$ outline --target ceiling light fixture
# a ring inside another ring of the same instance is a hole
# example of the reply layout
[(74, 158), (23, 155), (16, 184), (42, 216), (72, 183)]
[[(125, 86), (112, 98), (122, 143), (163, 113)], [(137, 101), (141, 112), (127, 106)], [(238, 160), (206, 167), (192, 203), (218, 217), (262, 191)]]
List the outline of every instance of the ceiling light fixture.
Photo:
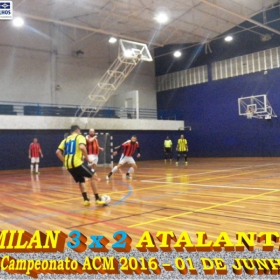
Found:
[(109, 43), (113, 43), (117, 42), (117, 39), (114, 37), (110, 37), (109, 42)]
[(168, 21), (168, 17), (166, 13), (160, 12), (162, 13), (158, 13), (155, 17), (155, 19), (158, 23), (163, 24), (167, 22)]
[(173, 56), (177, 58), (181, 57), (182, 53), (179, 51), (175, 51), (173, 55), (175, 55)]
[(22, 27), (24, 25), (24, 21), (21, 17), (17, 17), (12, 20), (14, 21), (12, 21), (14, 26), (17, 27)]
[(224, 40), (227, 42), (229, 42), (233, 40), (233, 37), (231, 36), (226, 36)]

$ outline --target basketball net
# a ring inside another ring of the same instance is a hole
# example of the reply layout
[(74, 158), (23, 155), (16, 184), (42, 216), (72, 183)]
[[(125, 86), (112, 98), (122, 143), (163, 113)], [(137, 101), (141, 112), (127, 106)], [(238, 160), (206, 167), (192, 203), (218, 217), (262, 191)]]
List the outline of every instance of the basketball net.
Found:
[(248, 110), (247, 109), (246, 114), (247, 119), (252, 119), (253, 117), (254, 111)]

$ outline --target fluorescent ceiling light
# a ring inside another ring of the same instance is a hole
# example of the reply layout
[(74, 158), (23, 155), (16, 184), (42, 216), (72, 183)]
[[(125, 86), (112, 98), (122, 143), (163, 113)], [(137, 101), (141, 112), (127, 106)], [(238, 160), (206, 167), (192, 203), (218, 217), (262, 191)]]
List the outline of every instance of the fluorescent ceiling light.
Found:
[(225, 36), (225, 41), (228, 42), (232, 41), (233, 39), (233, 37), (231, 36), (227, 36), (226, 38)]
[(183, 54), (179, 51), (175, 51), (173, 55), (174, 55), (174, 57), (178, 58)]
[(24, 21), (21, 17), (17, 17), (12, 20), (14, 21), (12, 21), (14, 26), (17, 27), (22, 27), (24, 25)]
[(110, 37), (109, 42), (109, 43), (113, 43), (117, 42), (117, 39), (114, 37)]
[(158, 23), (163, 24), (167, 22), (168, 21), (168, 17), (166, 13), (160, 12), (162, 13), (158, 13), (155, 18), (155, 19)]

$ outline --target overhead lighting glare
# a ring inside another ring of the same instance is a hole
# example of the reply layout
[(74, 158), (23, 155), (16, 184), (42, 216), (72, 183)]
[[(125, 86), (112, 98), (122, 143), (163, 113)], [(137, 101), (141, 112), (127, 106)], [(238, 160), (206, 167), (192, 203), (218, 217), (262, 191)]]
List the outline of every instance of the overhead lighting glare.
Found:
[(133, 57), (133, 53), (132, 50), (129, 49), (125, 51), (124, 54), (125, 57)]
[(181, 57), (182, 53), (179, 51), (175, 51), (173, 55), (175, 55), (173, 56), (177, 58)]
[(227, 36), (226, 38), (225, 36), (225, 41), (228, 42), (232, 41), (233, 39), (233, 37), (231, 36)]
[(112, 44), (117, 42), (117, 39), (114, 37), (110, 37), (109, 42), (109, 43), (113, 43)]
[(158, 23), (163, 24), (167, 22), (168, 21), (168, 17), (166, 13), (160, 13), (156, 15), (155, 19)]
[(17, 27), (22, 27), (24, 25), (24, 21), (21, 17), (17, 17), (12, 20), (14, 21), (12, 21), (14, 26)]

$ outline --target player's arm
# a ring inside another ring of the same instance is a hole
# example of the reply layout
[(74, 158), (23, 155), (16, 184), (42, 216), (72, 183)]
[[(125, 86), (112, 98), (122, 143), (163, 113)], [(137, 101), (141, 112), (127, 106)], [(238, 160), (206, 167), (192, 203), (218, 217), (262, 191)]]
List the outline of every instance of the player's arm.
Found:
[(188, 151), (188, 145), (186, 140), (186, 151)]
[(40, 148), (39, 152), (41, 156), (41, 158), (43, 158), (43, 153), (41, 147)]
[(87, 143), (91, 143), (98, 138), (96, 137), (98, 136), (95, 136), (89, 139), (89, 137), (86, 137), (86, 139)]
[(63, 151), (62, 150), (58, 148), (56, 152), (57, 157), (64, 163), (64, 158)]
[(83, 156), (86, 161), (90, 163), (90, 161), (88, 157), (86, 146), (83, 144), (79, 144), (79, 147), (82, 152)]
[(60, 144), (57, 150), (56, 149), (56, 153), (57, 157), (63, 162), (64, 165), (64, 155), (65, 143), (66, 139), (64, 139)]
[(99, 150), (104, 151), (104, 148), (100, 147), (99, 146)]
[(124, 144), (120, 145), (114, 148), (116, 151), (113, 152), (113, 156), (115, 156), (119, 153), (117, 152), (120, 152), (123, 146), (123, 145)]
[(29, 160), (31, 157), (31, 144), (28, 151)]
[(137, 158), (139, 158), (141, 156), (140, 151), (140, 146), (138, 146), (137, 149)]

